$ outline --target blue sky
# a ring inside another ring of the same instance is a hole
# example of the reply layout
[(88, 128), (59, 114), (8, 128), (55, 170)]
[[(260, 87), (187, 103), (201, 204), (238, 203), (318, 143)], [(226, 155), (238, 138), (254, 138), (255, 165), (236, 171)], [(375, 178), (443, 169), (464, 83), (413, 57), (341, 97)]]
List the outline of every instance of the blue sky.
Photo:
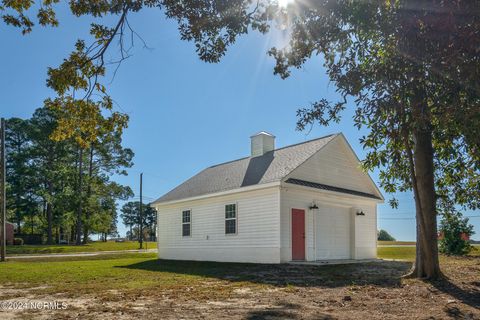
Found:
[[(321, 98), (336, 100), (335, 88), (325, 74), (319, 57), (314, 57), (300, 70), (295, 70), (287, 81), (273, 75), (274, 61), (265, 53), (271, 46), (285, 44), (286, 36), (279, 32), (263, 35), (253, 32), (240, 38), (219, 64), (207, 64), (196, 58), (194, 44), (180, 41), (175, 21), (166, 20), (162, 12), (156, 9), (149, 9), (130, 17), (130, 22), (151, 48), (145, 50), (137, 39), (132, 57), (125, 61), (108, 87), (119, 111), (126, 112), (130, 117), (129, 126), (124, 135), (124, 145), (135, 151), (134, 165), (129, 171), (129, 177), (115, 177), (119, 182), (131, 186), (138, 197), (139, 173), (144, 172), (144, 201), (151, 201), (207, 166), (247, 156), (250, 149), (249, 136), (263, 129), (276, 135), (276, 146), (280, 147), (336, 132), (343, 132), (361, 160), (365, 154), (357, 139), (363, 134), (352, 126), (352, 111), (345, 112), (341, 124), (325, 127), (315, 126), (307, 137), (305, 132), (295, 131), (295, 110)], [(47, 66), (57, 66), (72, 49), (76, 38), (86, 38), (89, 20), (84, 18), (71, 18), (65, 10), (60, 9), (60, 28), (36, 28), (31, 35), (22, 36), (18, 30), (2, 26), (0, 33), (5, 49), (0, 51), (1, 116), (28, 118), (52, 92), (45, 85)], [(385, 204), (379, 206), (378, 227), (386, 230), (399, 240), (415, 240), (415, 228), (413, 198), (410, 193), (394, 195), (400, 200), (400, 207), (395, 211)], [(472, 218), (476, 232), (480, 234), (480, 218)], [(376, 182), (379, 174), (374, 172), (370, 175)], [(120, 230), (123, 235), (126, 229), (121, 225)], [(469, 211), (467, 215), (479, 215)], [(473, 238), (480, 239), (478, 234)], [(106, 82), (110, 82), (111, 74)]]

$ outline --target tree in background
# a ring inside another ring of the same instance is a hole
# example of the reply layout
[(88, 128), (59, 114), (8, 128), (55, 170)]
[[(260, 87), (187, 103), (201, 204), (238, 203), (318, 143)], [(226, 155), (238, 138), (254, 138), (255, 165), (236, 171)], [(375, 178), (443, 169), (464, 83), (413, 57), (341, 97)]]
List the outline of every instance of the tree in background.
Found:
[(385, 230), (381, 229), (378, 233), (377, 241), (396, 241), (396, 239), (392, 236)]
[(471, 251), (470, 237), (474, 234), (473, 225), (468, 223), (469, 219), (464, 217), (459, 212), (454, 211), (444, 214), (440, 223), (439, 232), (439, 248), (442, 253), (453, 255), (464, 255)]
[(6, 119), (6, 147), (9, 153), (6, 160), (7, 176), (7, 209), (10, 220), (16, 224), (17, 233), (22, 233), (22, 224), (28, 215), (29, 209), (38, 207), (37, 199), (35, 195), (38, 186), (35, 181), (33, 168), (31, 164), (31, 145), (29, 137), (29, 128), (28, 121), (17, 118)]
[(84, 239), (88, 239), (88, 234), (93, 233), (101, 234), (105, 242), (108, 236), (117, 236), (117, 209), (116, 200), (125, 200), (132, 196), (133, 194), (130, 188), (122, 186), (115, 182), (106, 182), (100, 186), (97, 184), (95, 189), (91, 194), (86, 207), (88, 209), (89, 215), (85, 215), (85, 221), (84, 226), (87, 226), (88, 233), (84, 233)]
[[(139, 232), (138, 227), (140, 223), (140, 204), (139, 200), (134, 202), (128, 202), (124, 204), (121, 210), (122, 212), (121, 217), (125, 226), (130, 229), (127, 233), (127, 237), (131, 240), (135, 239), (138, 240)], [(156, 232), (156, 210), (147, 204), (143, 204), (143, 214), (142, 212), (143, 220), (143, 233), (144, 239), (147, 235), (150, 241), (154, 241), (155, 236)]]
[[(9, 218), (17, 224), (17, 231), (26, 231), (44, 234), (49, 245), (66, 235), (70, 235), (70, 241), (81, 239), (82, 233), (84, 244), (92, 232), (102, 234), (104, 238), (108, 235), (116, 232), (116, 200), (125, 200), (132, 195), (130, 188), (111, 181), (110, 177), (114, 174), (126, 175), (125, 169), (132, 166), (133, 151), (122, 146), (121, 134), (117, 131), (105, 127), (99, 135), (98, 144), (89, 146), (89, 153), (83, 153), (79, 159), (79, 144), (71, 138), (56, 141), (51, 139), (59, 122), (58, 112), (50, 108), (40, 108), (35, 111), (31, 119), (23, 120), (15, 118), (7, 119), (7, 181), (8, 199), (7, 208)], [(78, 170), (82, 162), (87, 164), (88, 171)], [(78, 214), (79, 198), (85, 210)], [(79, 223), (86, 228), (78, 229)], [(80, 185), (79, 180), (86, 181)]]
[(137, 223), (138, 217), (138, 213), (136, 210), (136, 206), (135, 202), (126, 202), (122, 207), (120, 216), (122, 219), (123, 223), (129, 230), (129, 232), (127, 232), (127, 236), (129, 240), (133, 240), (133, 229), (134, 227)]
[(65, 200), (66, 196), (61, 193), (66, 193), (72, 195), (72, 177), (75, 171), (75, 159), (71, 143), (68, 141), (54, 142), (50, 137), (55, 129), (58, 118), (57, 112), (44, 108), (40, 108), (35, 111), (31, 119), (27, 120), (29, 124), (29, 134), (28, 136), (31, 146), (30, 158), (33, 175), (30, 177), (35, 181), (38, 188), (37, 193), (43, 202), (44, 214), (46, 221), (47, 244), (53, 244), (53, 237), (54, 221), (57, 220), (62, 213), (55, 209), (59, 203), (58, 199)]
[(108, 177), (113, 174), (120, 175), (127, 175), (125, 169), (132, 166), (133, 153), (131, 149), (123, 148), (121, 144), (122, 141), (120, 132), (103, 131), (98, 138), (98, 142), (90, 144), (88, 152), (87, 171), (85, 179), (86, 190), (85, 195), (85, 223), (83, 223), (83, 243), (85, 244), (91, 231), (92, 227), (89, 223), (92, 212), (102, 212), (100, 203), (106, 204), (105, 200), (110, 198), (124, 200), (128, 199), (133, 194), (130, 188), (122, 186), (114, 182), (110, 182)]

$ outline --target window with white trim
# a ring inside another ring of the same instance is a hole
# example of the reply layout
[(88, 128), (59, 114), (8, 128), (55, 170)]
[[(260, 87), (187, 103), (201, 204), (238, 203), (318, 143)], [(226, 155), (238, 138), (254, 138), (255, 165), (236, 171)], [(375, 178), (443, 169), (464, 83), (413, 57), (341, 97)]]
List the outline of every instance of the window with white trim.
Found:
[(236, 234), (237, 232), (237, 215), (236, 204), (227, 204), (229, 205), (225, 205), (225, 234)]
[(191, 210), (186, 210), (182, 211), (182, 236), (185, 237), (191, 236)]

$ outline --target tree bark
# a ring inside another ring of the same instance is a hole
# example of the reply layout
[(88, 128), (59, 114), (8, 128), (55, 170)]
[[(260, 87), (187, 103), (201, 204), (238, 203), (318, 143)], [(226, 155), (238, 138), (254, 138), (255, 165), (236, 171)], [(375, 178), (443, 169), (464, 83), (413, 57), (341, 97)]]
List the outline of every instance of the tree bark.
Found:
[[(404, 107), (400, 106), (400, 115), (404, 124), (402, 132), (409, 168), (416, 209), (416, 259), (411, 271), (405, 276), (429, 279), (435, 279), (442, 276), (439, 264), (438, 253), (436, 211), (436, 199), (434, 169), (434, 155), (431, 116), (427, 103), (423, 98), (424, 94), (418, 85), (417, 90), (418, 101), (413, 105), (411, 110), (412, 122), (411, 126), (407, 124), (406, 113)], [(410, 137), (413, 137), (413, 148), (410, 142)]]
[(82, 197), (83, 193), (82, 191), (83, 165), (83, 150), (80, 146), (79, 151), (78, 176), (78, 188), (77, 192), (78, 200), (76, 228), (76, 245), (81, 245), (82, 241), (82, 205), (83, 201)]
[(413, 133), (414, 143), (414, 151), (415, 175), (417, 194), (415, 198), (417, 210), (417, 258), (415, 264), (415, 270), (418, 278), (435, 279), (441, 277), (438, 255), (436, 198), (434, 179), (432, 132), (428, 123), (424, 123), (416, 128)]

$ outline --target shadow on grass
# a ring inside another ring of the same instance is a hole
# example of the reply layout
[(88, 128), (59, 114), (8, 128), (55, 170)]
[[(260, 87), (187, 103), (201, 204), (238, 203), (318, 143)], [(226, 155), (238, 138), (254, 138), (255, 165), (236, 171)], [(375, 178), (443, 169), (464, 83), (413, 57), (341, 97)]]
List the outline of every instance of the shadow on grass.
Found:
[(396, 287), (400, 285), (402, 276), (412, 265), (408, 262), (388, 262), (384, 261), (354, 264), (320, 266), (280, 264), (275, 265), (208, 262), (163, 260), (154, 259), (124, 266), (116, 266), (122, 268), (172, 273), (205, 277), (235, 282), (240, 281), (246, 281), (283, 287), (290, 285), (302, 287), (339, 287), (351, 285), (375, 285), (385, 287)]

